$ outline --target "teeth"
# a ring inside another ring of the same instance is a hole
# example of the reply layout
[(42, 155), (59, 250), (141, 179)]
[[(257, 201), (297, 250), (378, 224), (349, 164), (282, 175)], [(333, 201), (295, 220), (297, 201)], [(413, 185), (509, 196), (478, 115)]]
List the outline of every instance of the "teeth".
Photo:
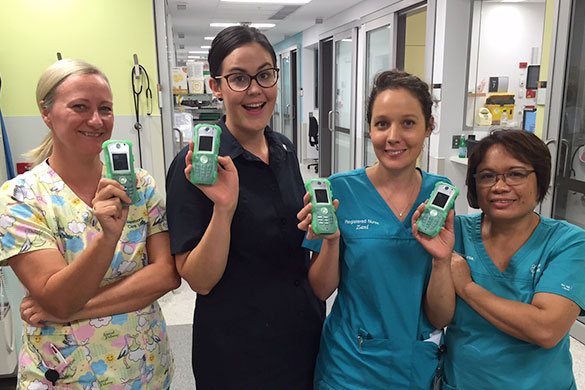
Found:
[(400, 151), (388, 151), (388, 154), (393, 155), (397, 155), (403, 152), (401, 151), (403, 150), (398, 150)]
[(90, 133), (81, 131), (82, 134), (89, 137), (96, 137), (96, 138), (101, 136), (101, 133)]
[(246, 105), (247, 107), (254, 108), (258, 108), (262, 106), (264, 104), (262, 103), (258, 103), (256, 104), (252, 104)]

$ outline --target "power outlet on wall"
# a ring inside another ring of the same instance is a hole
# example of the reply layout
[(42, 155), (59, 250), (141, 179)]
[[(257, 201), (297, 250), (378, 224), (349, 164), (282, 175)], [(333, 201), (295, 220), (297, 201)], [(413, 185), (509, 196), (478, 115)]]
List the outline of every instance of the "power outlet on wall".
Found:
[(459, 135), (454, 135), (452, 138), (452, 149), (458, 149), (460, 144), (461, 136)]

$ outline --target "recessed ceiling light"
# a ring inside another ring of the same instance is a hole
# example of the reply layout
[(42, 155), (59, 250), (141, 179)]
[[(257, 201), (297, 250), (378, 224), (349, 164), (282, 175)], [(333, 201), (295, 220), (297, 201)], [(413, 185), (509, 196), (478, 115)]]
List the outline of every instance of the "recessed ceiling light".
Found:
[(205, 45), (200, 47), (203, 49), (210, 49), (211, 47), (212, 46)]
[(239, 23), (210, 23), (210, 27), (215, 27), (224, 28), (228, 27), (235, 26), (239, 25)]
[(249, 3), (275, 4), (306, 4), (310, 2), (312, 0), (222, 0), (220, 1), (227, 2)]
[(271, 28), (275, 27), (275, 24), (271, 23), (251, 23), (249, 26), (254, 28), (261, 29)]
[(205, 51), (189, 51), (190, 54), (207, 54), (208, 52), (208, 50), (203, 50)]
[(204, 40), (212, 40), (216, 37), (204, 37)]

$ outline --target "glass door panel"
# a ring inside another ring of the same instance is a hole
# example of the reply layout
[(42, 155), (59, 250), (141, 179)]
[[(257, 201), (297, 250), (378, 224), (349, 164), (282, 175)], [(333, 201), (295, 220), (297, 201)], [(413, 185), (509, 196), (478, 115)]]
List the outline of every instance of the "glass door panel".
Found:
[(334, 58), (335, 62), (334, 73), (334, 81), (333, 110), (332, 115), (334, 123), (333, 146), (333, 173), (350, 171), (353, 167), (353, 142), (352, 138), (354, 126), (355, 108), (354, 99), (355, 85), (355, 55), (357, 42), (353, 29), (334, 39)]
[(292, 121), (293, 117), (293, 107), (291, 99), (292, 94), (291, 87), (291, 68), (290, 53), (284, 53), (281, 58), (281, 100), (282, 106), (281, 105), (282, 114), (282, 133), (287, 136), (290, 140), (293, 140), (293, 125)]
[[(382, 21), (383, 25), (372, 29), (366, 32), (366, 79), (364, 96), (366, 101), (369, 96), (373, 82), (375, 76), (382, 71), (391, 69), (393, 67), (391, 50), (392, 44), (392, 28), (391, 17), (387, 17)], [(374, 152), (369, 134), (369, 123), (367, 123), (366, 115), (364, 113), (364, 132), (363, 136), (364, 140), (364, 162), (366, 166), (370, 166), (374, 164), (377, 159)]]
[[(282, 86), (281, 88), (282, 82), (282, 78), (280, 78), (278, 82), (278, 91), (277, 95), (276, 102), (272, 118), (271, 125), (272, 129), (277, 132), (282, 132), (282, 104), (281, 100)], [(281, 69), (281, 57), (280, 54), (277, 58), (277, 67)]]
[[(569, 39), (561, 116), (560, 139), (556, 141), (557, 151), (555, 179), (555, 187), (553, 199), (553, 218), (565, 220), (575, 225), (585, 228), (585, 41), (583, 37), (585, 33), (585, 1), (573, 1), (569, 34)], [(583, 341), (583, 325), (573, 327), (573, 335)], [(580, 324), (585, 324), (585, 315), (578, 318)]]

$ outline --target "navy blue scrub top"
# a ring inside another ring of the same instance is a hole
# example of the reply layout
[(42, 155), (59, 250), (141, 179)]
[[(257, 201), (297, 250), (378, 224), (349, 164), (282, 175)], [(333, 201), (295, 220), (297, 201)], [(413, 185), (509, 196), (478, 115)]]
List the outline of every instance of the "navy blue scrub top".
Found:
[[(231, 240), (226, 269), (221, 279), (208, 295), (197, 295), (193, 329), (193, 366), (198, 390), (213, 389), (311, 389), (314, 369), (325, 310), (324, 303), (314, 295), (308, 282), (309, 252), (301, 246), (305, 234), (297, 228), (296, 214), (303, 206), (304, 188), (294, 147), (286, 137), (267, 128), (263, 131), (269, 146), (269, 165), (243, 148), (226, 127), (224, 118), (217, 123), (222, 129), (219, 155), (231, 157), (238, 171), (240, 186), (238, 204), (231, 224)], [(184, 177), (185, 157), (189, 147), (185, 147), (173, 160), (167, 176), (167, 211), (172, 254), (189, 252), (199, 243), (211, 219), (213, 203)]]

